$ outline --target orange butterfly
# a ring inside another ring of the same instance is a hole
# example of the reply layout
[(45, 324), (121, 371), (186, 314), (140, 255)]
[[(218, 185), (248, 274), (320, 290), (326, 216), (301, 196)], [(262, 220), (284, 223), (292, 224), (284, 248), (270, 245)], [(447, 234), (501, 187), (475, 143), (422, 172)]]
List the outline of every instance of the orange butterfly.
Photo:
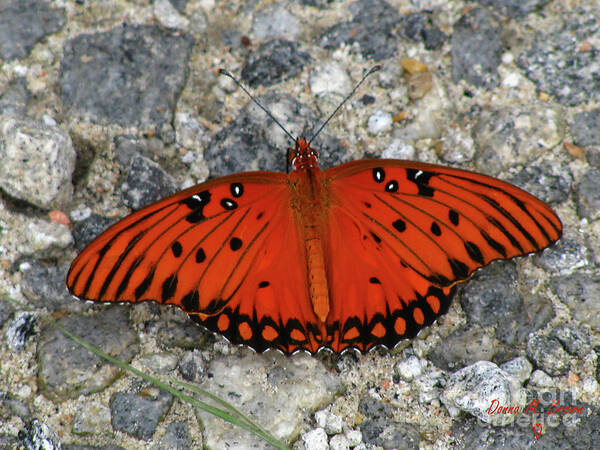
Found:
[(262, 171), (242, 173), (216, 178), (180, 192), (133, 213), (101, 234), (73, 262), (66, 280), (72, 295), (102, 302), (137, 302), (151, 300), (180, 307), (196, 322), (236, 343), (249, 345), (259, 352), (275, 347), (287, 354), (303, 349), (313, 353), (323, 347), (339, 352), (352, 347), (364, 352), (379, 344), (393, 348), (401, 339), (410, 338), (447, 311), (458, 284), (468, 279), (475, 270), (493, 261), (540, 251), (560, 238), (563, 226), (557, 216), (546, 204), (509, 183), (472, 172), (411, 161), (372, 159), (349, 162), (324, 171), (318, 168), (316, 152), (304, 138), (297, 139), (290, 160), (295, 168), (290, 174)]

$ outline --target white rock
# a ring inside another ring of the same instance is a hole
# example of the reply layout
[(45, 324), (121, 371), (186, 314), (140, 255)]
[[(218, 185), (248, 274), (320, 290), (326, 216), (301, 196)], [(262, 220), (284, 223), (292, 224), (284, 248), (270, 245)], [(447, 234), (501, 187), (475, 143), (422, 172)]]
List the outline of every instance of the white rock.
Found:
[(393, 121), (391, 114), (380, 110), (378, 110), (368, 118), (368, 132), (373, 135), (383, 133), (391, 130)]

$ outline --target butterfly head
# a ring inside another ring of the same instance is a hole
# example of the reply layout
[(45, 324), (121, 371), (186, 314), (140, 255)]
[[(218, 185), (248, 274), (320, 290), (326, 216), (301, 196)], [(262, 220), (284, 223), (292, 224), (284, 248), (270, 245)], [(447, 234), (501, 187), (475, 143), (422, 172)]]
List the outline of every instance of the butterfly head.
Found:
[(295, 148), (289, 152), (289, 162), (292, 163), (295, 169), (304, 169), (317, 168), (318, 166), (318, 155), (317, 151), (310, 147), (309, 143), (307, 142), (305, 138), (297, 138), (295, 142)]

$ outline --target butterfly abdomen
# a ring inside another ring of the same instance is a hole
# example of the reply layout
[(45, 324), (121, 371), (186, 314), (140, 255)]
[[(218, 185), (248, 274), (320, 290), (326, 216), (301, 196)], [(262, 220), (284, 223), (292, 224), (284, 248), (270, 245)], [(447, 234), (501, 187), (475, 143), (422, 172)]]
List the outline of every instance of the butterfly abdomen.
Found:
[[(295, 211), (296, 221), (301, 235), (306, 257), (306, 266), (308, 285), (308, 292), (312, 305), (314, 313), (323, 326), (330, 311), (329, 285), (326, 272), (326, 262), (324, 256), (324, 244), (321, 237), (325, 236), (327, 200), (324, 196), (325, 191), (322, 187), (322, 173), (320, 169), (312, 167), (308, 169), (297, 169), (290, 175), (291, 197), (292, 206)], [(326, 331), (322, 327), (323, 337)]]

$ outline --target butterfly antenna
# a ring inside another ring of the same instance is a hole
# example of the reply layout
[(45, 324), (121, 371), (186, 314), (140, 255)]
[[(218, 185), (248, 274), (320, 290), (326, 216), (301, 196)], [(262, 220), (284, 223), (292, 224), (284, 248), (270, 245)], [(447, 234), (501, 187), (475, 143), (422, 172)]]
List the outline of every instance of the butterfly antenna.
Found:
[(337, 107), (324, 122), (321, 126), (308, 142), (309, 147), (312, 142), (320, 133), (323, 129), (337, 113), (340, 109), (354, 94), (363, 83), (367, 77), (376, 72), (380, 70), (383, 67), (380, 65), (376, 65), (370, 69), (356, 85), (353, 89), (342, 101)]
[(240, 81), (229, 72), (222, 68), (218, 69), (219, 74), (226, 76), (233, 80), (236, 85), (245, 92), (254, 103), (260, 108), (285, 132), (294, 144), (296, 143), (296, 138), (275, 118), (271, 112), (258, 101), (245, 87)]

